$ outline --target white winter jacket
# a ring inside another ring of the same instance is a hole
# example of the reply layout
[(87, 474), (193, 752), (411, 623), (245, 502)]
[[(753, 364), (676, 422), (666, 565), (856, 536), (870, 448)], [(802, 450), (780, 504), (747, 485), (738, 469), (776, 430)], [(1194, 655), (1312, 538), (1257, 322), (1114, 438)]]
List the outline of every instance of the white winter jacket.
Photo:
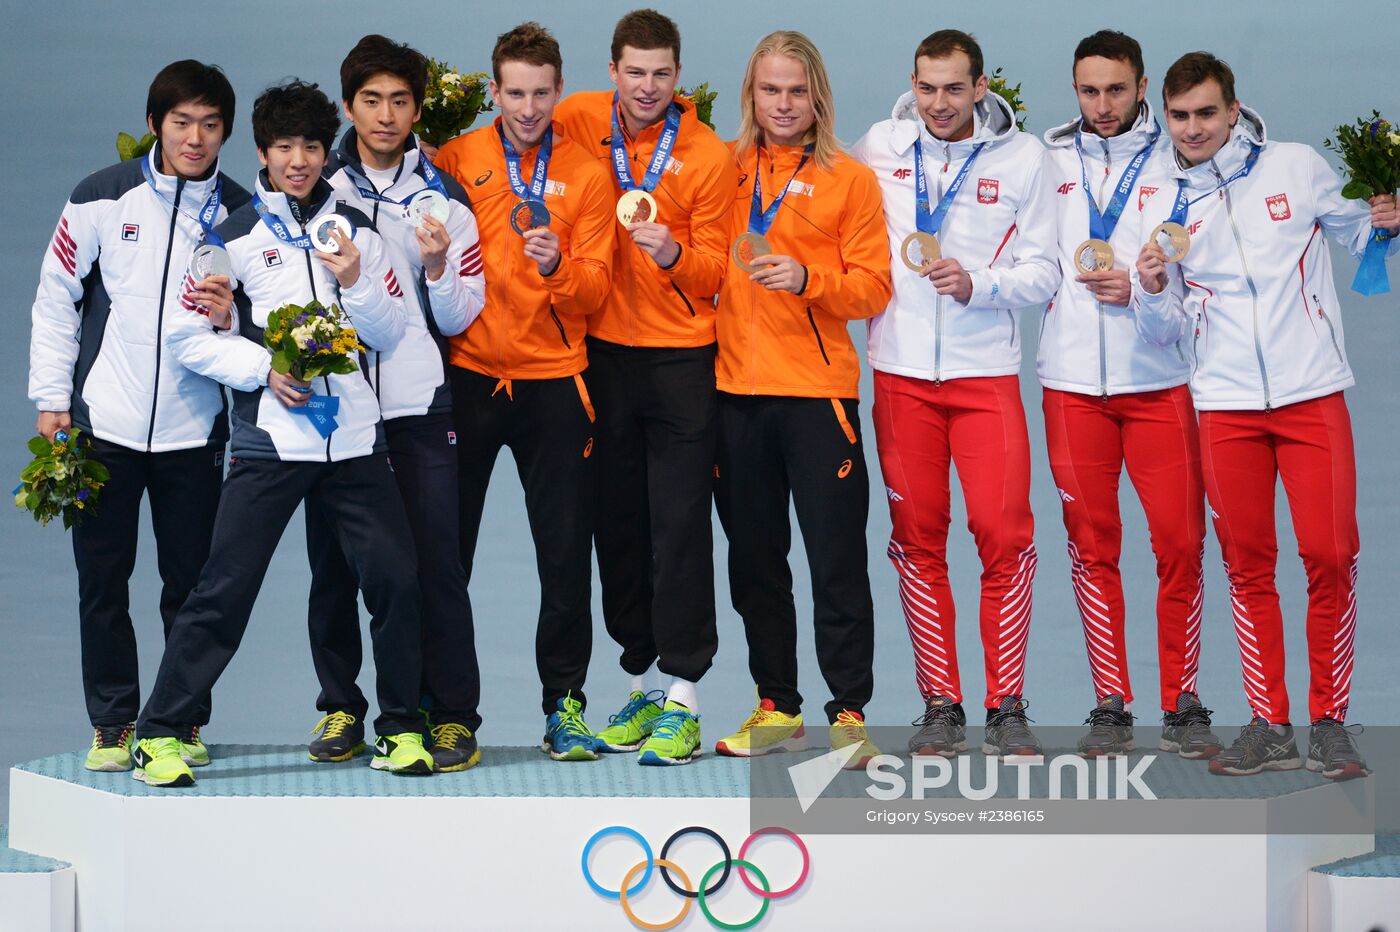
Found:
[[(1044, 180), (1055, 202), (1058, 231), (1058, 259), (1062, 277), (1057, 294), (1043, 314), (1036, 367), (1041, 385), (1055, 390), (1103, 396), (1158, 390), (1185, 384), (1190, 375), (1189, 341), (1184, 338), (1165, 347), (1145, 340), (1138, 332), (1132, 307), (1101, 304), (1077, 278), (1074, 250), (1090, 236), (1090, 214), (1084, 186), (1086, 176), (1098, 210), (1106, 211), (1130, 162), (1148, 145), (1157, 122), (1149, 102), (1144, 101), (1137, 121), (1129, 131), (1107, 139), (1085, 132), (1076, 148), (1079, 118), (1046, 132), (1047, 151)], [(1176, 186), (1170, 179), (1172, 153), (1169, 136), (1163, 131), (1129, 188), (1123, 214), (1108, 241), (1113, 248), (1116, 269), (1133, 270), (1141, 247), (1136, 216), (1153, 196)]]
[[(1148, 202), (1140, 218), (1140, 242), (1172, 213), (1178, 179), (1185, 182), (1189, 197), (1206, 196), (1191, 206), (1185, 223), (1192, 236), (1189, 253), (1181, 262), (1168, 265), (1168, 287), (1156, 296), (1146, 294), (1134, 274), (1134, 304), (1140, 332), (1148, 339), (1167, 346), (1187, 336), (1194, 344), (1195, 365), (1190, 383), (1197, 409), (1267, 410), (1337, 392), (1355, 384), (1345, 353), (1340, 309), (1323, 232), (1360, 256), (1372, 229), (1365, 202), (1344, 199), (1338, 174), (1308, 145), (1267, 141), (1263, 119), (1245, 107), (1229, 139), (1212, 160), (1184, 169), (1173, 159), (1173, 184)], [(1243, 166), (1253, 144), (1262, 145), (1261, 155), (1250, 174), (1215, 193), (1217, 186)]]
[[(1055, 256), (1055, 208), (1042, 180), (1044, 149), (1036, 138), (1017, 129), (1011, 109), (1000, 96), (989, 93), (977, 107), (974, 134), (967, 140), (951, 143), (936, 140), (923, 125), (911, 90), (897, 100), (891, 119), (876, 123), (852, 149), (852, 155), (873, 169), (881, 186), (890, 248), (896, 259), (891, 263), (893, 296), (886, 310), (869, 322), (868, 355), (874, 370), (937, 381), (962, 377), (1007, 375), (1020, 372), (1021, 358), (1017, 313), (1021, 308), (1050, 301), (1060, 278)], [(972, 277), (973, 292), (966, 306), (943, 296), (896, 257), (904, 240), (915, 228), (914, 141), (921, 138), (932, 210), (978, 143), (985, 143), (948, 212), (938, 236), (944, 258), (957, 258)]]
[(388, 260), (386, 248), (367, 217), (353, 207), (337, 207), (329, 183), (319, 180), (300, 221), (285, 195), (268, 189), (263, 173), (258, 177), (256, 194), (295, 237), (318, 218), (334, 212), (344, 215), (355, 227), (353, 241), (361, 254), (360, 276), (349, 289), (341, 289), (333, 273), (309, 251), (281, 241), (261, 219), (252, 202), (237, 211), (205, 239), (225, 245), (232, 263), (235, 323), (230, 331), (214, 331), (208, 317), (192, 308), (186, 296), (194, 277), (187, 273), (182, 291), (182, 308), (168, 335), (168, 348), (187, 368), (231, 387), (234, 399), (230, 456), (291, 461), (339, 461), (385, 450), (378, 402), (363, 370), (317, 378), (311, 383), (315, 394), (339, 396), (338, 427), (328, 438), (322, 438), (308, 417), (290, 412), (273, 393), (265, 391), (272, 356), (263, 343), (263, 330), (270, 312), (286, 304), (304, 305), (314, 299), (325, 305), (340, 304), (368, 349), (390, 351), (403, 335), (406, 315), (400, 286)]

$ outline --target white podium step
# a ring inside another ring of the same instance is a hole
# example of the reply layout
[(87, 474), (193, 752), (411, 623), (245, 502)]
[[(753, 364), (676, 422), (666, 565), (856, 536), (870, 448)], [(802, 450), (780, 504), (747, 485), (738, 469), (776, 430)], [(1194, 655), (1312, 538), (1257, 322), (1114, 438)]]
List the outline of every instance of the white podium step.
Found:
[(8, 848), (8, 828), (0, 824), (0, 932), (73, 932), (75, 919), (75, 872), (69, 863)]
[[(592, 762), (555, 763), (532, 748), (486, 748), (481, 766), (464, 773), (413, 779), (372, 772), (365, 758), (339, 765), (312, 765), (300, 747), (214, 746), (215, 763), (198, 771), (195, 788), (153, 791), (124, 774), (88, 773), (75, 753), (21, 765), (11, 771), (12, 844), (72, 863), (77, 872), (78, 931), (148, 929), (151, 915), (184, 901), (200, 910), (187, 927), (204, 930), (291, 929), (522, 929), (616, 930), (630, 927), (617, 901), (595, 894), (582, 875), (580, 859), (586, 841), (599, 829), (621, 823), (641, 833), (657, 858), (667, 837), (694, 824), (718, 832), (735, 858), (752, 828), (748, 768), (744, 761), (706, 756), (683, 768), (642, 768), (627, 754)], [(1166, 834), (870, 834), (803, 834), (811, 869), (795, 894), (772, 900), (759, 928), (775, 930), (878, 928), (885, 924), (959, 930), (1176, 930), (1199, 927), (1203, 909), (1213, 927), (1239, 932), (1307, 932), (1310, 868), (1373, 850), (1374, 836)], [(763, 838), (747, 854), (777, 890), (790, 886), (801, 874), (801, 855), (789, 839)], [(644, 858), (635, 841), (614, 836), (599, 844), (588, 862), (600, 885), (616, 890), (628, 869)], [(695, 884), (722, 857), (710, 839), (691, 835), (668, 852)], [(655, 924), (677, 914), (684, 902), (654, 875), (635, 901), (636, 914)], [(743, 922), (762, 904), (733, 876), (708, 906), (725, 923)], [(1165, 892), (1189, 875), (1191, 916), (1172, 908)], [(1101, 916), (1083, 905), (1101, 901), (1106, 883), (1127, 910)], [(1257, 807), (1263, 821), (1282, 803), (1273, 799), (1231, 799), (1231, 806)], [(681, 930), (710, 927), (693, 903)], [(1332, 792), (1299, 776), (1300, 793)]]
[(1400, 929), (1400, 835), (1383, 835), (1376, 838), (1376, 850), (1372, 853), (1316, 868), (1309, 874), (1309, 932), (1347, 932), (1353, 930), (1396, 932)]

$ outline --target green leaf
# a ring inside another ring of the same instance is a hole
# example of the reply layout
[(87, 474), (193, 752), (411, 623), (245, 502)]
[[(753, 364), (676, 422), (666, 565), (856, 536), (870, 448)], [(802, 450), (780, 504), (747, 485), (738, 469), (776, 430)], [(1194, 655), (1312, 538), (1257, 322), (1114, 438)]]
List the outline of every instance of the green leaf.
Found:
[(125, 132), (119, 132), (116, 139), (116, 146), (117, 152), (121, 161), (126, 161), (135, 157), (138, 141), (132, 136)]
[(28, 441), (27, 446), (30, 452), (36, 456), (45, 456), (51, 453), (52, 447), (51, 442), (41, 436), (35, 436)]
[(104, 484), (110, 480), (110, 473), (106, 466), (97, 460), (87, 460), (86, 471), (89, 476), (98, 483)]
[(1350, 199), (1368, 199), (1373, 196), (1373, 190), (1367, 185), (1357, 180), (1350, 180), (1342, 189), (1342, 197)]
[(134, 153), (134, 157), (141, 157), (146, 155), (153, 146), (157, 138), (156, 136), (148, 132), (141, 139), (136, 145)]
[(281, 374), (286, 375), (291, 371), (294, 361), (285, 348), (281, 348), (272, 353), (271, 368)]

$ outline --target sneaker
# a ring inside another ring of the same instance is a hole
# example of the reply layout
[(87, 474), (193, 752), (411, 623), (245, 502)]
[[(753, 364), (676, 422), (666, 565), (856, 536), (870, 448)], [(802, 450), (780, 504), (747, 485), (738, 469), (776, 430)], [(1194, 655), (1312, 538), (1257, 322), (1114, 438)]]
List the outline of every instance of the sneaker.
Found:
[(1134, 716), (1125, 710), (1123, 696), (1112, 694), (1101, 698), (1084, 723), (1091, 727), (1078, 741), (1077, 748), (1079, 755), (1088, 758), (1103, 756), (1118, 756), (1134, 750), (1133, 726)]
[(719, 754), (738, 757), (760, 756), (774, 751), (801, 751), (807, 748), (805, 729), (800, 714), (790, 715), (777, 711), (771, 699), (761, 699), (758, 705), (736, 733), (722, 739), (716, 745), (716, 750)]
[(1264, 770), (1295, 770), (1303, 765), (1295, 743), (1291, 726), (1284, 725), (1282, 733), (1277, 732), (1271, 724), (1261, 717), (1255, 717), (1250, 723), (1242, 728), (1234, 743), (1214, 756), (1209, 763), (1210, 772), (1215, 774), (1244, 775), (1256, 774)]
[(342, 711), (335, 711), (324, 716), (312, 729), (313, 734), (320, 732), (308, 745), (308, 755), (313, 762), (339, 762), (349, 760), (366, 750), (363, 724), (352, 714)]
[(665, 766), (687, 764), (701, 754), (699, 716), (692, 714), (686, 706), (674, 701), (667, 701), (662, 712), (651, 722), (650, 735), (642, 746), (638, 759), (639, 764), (653, 766)]
[(1021, 696), (1003, 696), (996, 708), (988, 710), (982, 750), (984, 754), (1004, 757), (1039, 756), (1043, 753), (1040, 743), (1028, 726), (1029, 720), (1025, 713), (1028, 704)]
[(1366, 763), (1359, 753), (1351, 734), (1341, 722), (1328, 718), (1320, 718), (1313, 721), (1310, 729), (1309, 748), (1306, 766), (1309, 771), (1318, 772), (1331, 779), (1344, 780), (1365, 776), (1370, 773)]
[(582, 704), (570, 694), (558, 701), (558, 710), (549, 716), (546, 723), (546, 730), (540, 746), (541, 751), (548, 753), (552, 759), (560, 761), (591, 761), (599, 758), (596, 738), (583, 720)]
[(833, 749), (839, 749), (858, 744), (859, 748), (842, 768), (848, 770), (863, 770), (870, 761), (881, 753), (870, 739), (862, 713), (846, 710), (842, 710), (830, 727), (830, 744)]
[(455, 772), (467, 770), (475, 766), (480, 762), (481, 754), (477, 740), (471, 730), (459, 723), (449, 722), (430, 728), (431, 741), (430, 752), (433, 762), (433, 771), (438, 772)]
[(910, 723), (919, 727), (919, 731), (909, 739), (908, 748), (911, 755), (936, 755), (951, 758), (967, 750), (966, 731), (966, 715), (961, 703), (952, 702), (947, 696), (937, 695), (926, 699), (925, 714)]
[(134, 722), (121, 725), (107, 726), (95, 726), (93, 742), (84, 762), (85, 768), (91, 771), (108, 772), (119, 772), (131, 770), (133, 766), (132, 753), (134, 731), (135, 727)]
[(180, 737), (182, 748), (182, 758), (187, 765), (191, 767), (207, 766), (210, 762), (210, 755), (208, 749), (200, 737), (200, 725), (191, 725)]
[(1204, 708), (1195, 693), (1183, 691), (1177, 699), (1177, 711), (1164, 713), (1162, 734), (1159, 743), (1159, 750), (1178, 753), (1180, 757), (1188, 759), (1212, 758), (1222, 750), (1224, 741), (1211, 731), (1211, 710)]
[(595, 734), (597, 750), (607, 752), (624, 752), (637, 750), (652, 732), (655, 722), (663, 712), (664, 692), (657, 690), (647, 694), (637, 691), (632, 691), (627, 702), (618, 713), (609, 717), (609, 725)]
[(132, 778), (154, 787), (184, 787), (193, 786), (195, 782), (192, 772), (184, 760), (181, 739), (176, 737), (158, 737), (138, 740), (132, 756), (135, 767)]
[(406, 732), (398, 734), (378, 737), (375, 744), (376, 755), (371, 762), (371, 769), (383, 770), (400, 775), (427, 775), (432, 773), (434, 768), (434, 757), (425, 749), (422, 735), (417, 732)]

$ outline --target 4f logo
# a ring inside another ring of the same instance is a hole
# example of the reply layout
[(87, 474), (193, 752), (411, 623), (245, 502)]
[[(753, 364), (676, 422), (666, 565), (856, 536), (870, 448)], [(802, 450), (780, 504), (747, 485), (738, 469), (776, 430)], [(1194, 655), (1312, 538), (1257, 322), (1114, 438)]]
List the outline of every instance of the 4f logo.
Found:
[(262, 254), (266, 267), (271, 268), (277, 267), (282, 265), (282, 259), (277, 248), (264, 250)]
[(982, 178), (978, 180), (978, 202), (984, 204), (996, 204), (999, 198), (999, 180)]
[(1271, 219), (1277, 222), (1286, 220), (1291, 218), (1291, 211), (1286, 194), (1278, 194), (1265, 198)]
[(1141, 212), (1147, 200), (1151, 198), (1158, 191), (1158, 187), (1146, 186), (1139, 186), (1138, 210)]
[(1189, 235), (1194, 236), (1196, 235), (1203, 222), (1204, 221), (1198, 220), (1190, 225), (1188, 229)]
[(892, 171), (892, 176), (896, 179), (901, 181), (907, 179), (912, 174), (912, 170), (908, 168), (900, 168)]
[(1057, 188), (1057, 192), (1062, 195), (1066, 195), (1073, 191), (1077, 184), (1076, 182), (1067, 182), (1062, 184)]
[(139, 224), (127, 223), (122, 225), (121, 234), (121, 240), (129, 242), (136, 242), (139, 238)]

